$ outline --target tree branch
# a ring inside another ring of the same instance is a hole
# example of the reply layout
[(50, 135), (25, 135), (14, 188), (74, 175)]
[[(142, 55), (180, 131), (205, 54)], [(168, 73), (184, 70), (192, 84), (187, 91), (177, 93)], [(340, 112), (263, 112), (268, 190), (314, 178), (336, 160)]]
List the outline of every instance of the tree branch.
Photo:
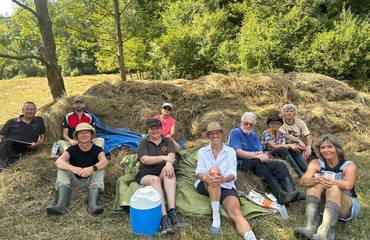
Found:
[(43, 63), (45, 63), (45, 60), (42, 58), (38, 56), (34, 55), (15, 55), (1, 54), (0, 52), (0, 58), (4, 58), (18, 60), (35, 59), (36, 59), (42, 62)]
[(134, 0), (130, 0), (123, 8), (120, 12), (119, 14), (122, 15), (122, 14), (128, 7), (133, 1)]
[(10, 0), (13, 2), (23, 8), (29, 11), (36, 17), (38, 17), (38, 14), (31, 8), (26, 5), (21, 3), (16, 0)]

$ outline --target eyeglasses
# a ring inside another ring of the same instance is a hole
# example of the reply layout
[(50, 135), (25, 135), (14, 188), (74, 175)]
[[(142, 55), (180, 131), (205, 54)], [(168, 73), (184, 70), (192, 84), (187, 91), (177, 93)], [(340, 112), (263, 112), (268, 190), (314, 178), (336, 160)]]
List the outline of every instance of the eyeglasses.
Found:
[(163, 109), (167, 111), (172, 111), (172, 109), (168, 107), (164, 107)]
[(242, 125), (245, 126), (253, 126), (256, 124), (249, 122), (242, 122)]

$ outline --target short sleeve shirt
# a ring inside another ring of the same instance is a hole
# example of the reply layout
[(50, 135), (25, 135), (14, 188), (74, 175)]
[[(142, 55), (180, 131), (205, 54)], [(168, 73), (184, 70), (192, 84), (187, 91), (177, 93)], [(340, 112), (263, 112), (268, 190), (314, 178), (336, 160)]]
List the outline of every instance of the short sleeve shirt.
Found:
[[(80, 145), (74, 145), (70, 147), (66, 150), (69, 154), (70, 156), (69, 163), (74, 166), (83, 168), (92, 166), (99, 162), (98, 157), (98, 156), (103, 150), (102, 148), (92, 143), (92, 147), (87, 151), (82, 151), (79, 146)], [(76, 177), (80, 178), (77, 174)]]
[(176, 120), (172, 117), (170, 117), (166, 119), (165, 120), (161, 118), (161, 115), (155, 115), (153, 118), (160, 120), (160, 121), (162, 125), (162, 135), (165, 136), (169, 135), (170, 133), (171, 127), (176, 124)]
[(7, 121), (3, 127), (0, 132), (0, 135), (6, 136), (6, 138), (22, 141), (27, 142), (37, 142), (39, 138), (40, 135), (45, 133), (46, 129), (45, 128), (45, 124), (43, 118), (38, 116), (34, 117), (32, 121), (28, 124), (20, 119), (24, 116), (22, 114), (20, 117), (11, 119)]
[[(149, 136), (141, 140), (137, 149), (138, 159), (139, 160), (140, 160), (142, 156), (146, 155), (151, 156), (156, 156), (167, 155), (170, 153), (176, 153), (176, 150), (174, 144), (172, 140), (168, 138), (162, 138), (162, 141), (157, 145), (149, 139)], [(150, 165), (146, 165), (141, 162), (140, 163), (139, 169), (157, 168), (161, 168), (160, 169), (164, 167), (166, 162), (165, 161), (161, 161), (161, 162), (154, 164)]]
[(280, 127), (279, 131), (280, 131), (286, 134), (294, 136), (300, 138), (305, 137), (308, 135), (310, 135), (310, 132), (307, 127), (304, 121), (300, 119), (296, 118), (294, 118), (294, 123), (291, 125), (287, 124), (284, 119), (284, 124)]
[(91, 114), (84, 111), (80, 117), (75, 111), (67, 113), (62, 124), (62, 128), (68, 128), (68, 136), (71, 138), (73, 138), (73, 133), (78, 124), (83, 122), (88, 124), (93, 125), (93, 118)]
[(286, 144), (286, 140), (284, 132), (278, 131), (275, 139), (270, 133), (269, 130), (265, 130), (262, 135), (262, 139), (261, 142), (263, 146), (265, 151), (268, 151), (272, 149), (268, 146), (268, 143), (279, 144)]
[(235, 128), (230, 131), (228, 146), (235, 149), (235, 150), (240, 149), (244, 151), (253, 152), (261, 152), (262, 150), (262, 146), (256, 133), (252, 132), (248, 134), (244, 133), (240, 128)]

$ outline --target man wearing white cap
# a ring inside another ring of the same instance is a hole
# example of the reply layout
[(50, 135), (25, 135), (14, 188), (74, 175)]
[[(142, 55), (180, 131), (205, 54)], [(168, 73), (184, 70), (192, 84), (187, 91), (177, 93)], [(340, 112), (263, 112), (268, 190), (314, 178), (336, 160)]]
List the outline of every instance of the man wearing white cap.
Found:
[(48, 214), (55, 215), (61, 215), (65, 213), (68, 206), (72, 187), (84, 187), (88, 188), (88, 210), (90, 213), (95, 215), (103, 212), (103, 207), (97, 205), (97, 201), (100, 193), (104, 190), (104, 183), (105, 169), (109, 164), (102, 148), (92, 143), (92, 140), (95, 136), (95, 129), (87, 123), (78, 124), (74, 133), (73, 134), (74, 138), (79, 143), (70, 147), (56, 160), (56, 165), (58, 169), (57, 178), (55, 186), (58, 193), (58, 200), (57, 204), (49, 206), (47, 209)]
[[(86, 104), (84, 100), (81, 96), (76, 96), (73, 100), (73, 111), (67, 113), (62, 124), (63, 140), (58, 140), (59, 150), (61, 154), (68, 148), (73, 145), (79, 144), (77, 140), (73, 138), (73, 134), (76, 128), (79, 123), (87, 123), (93, 126), (93, 118), (91, 114), (85, 111)], [(104, 149), (104, 144), (105, 142), (103, 138), (94, 138), (93, 143), (99, 146)]]

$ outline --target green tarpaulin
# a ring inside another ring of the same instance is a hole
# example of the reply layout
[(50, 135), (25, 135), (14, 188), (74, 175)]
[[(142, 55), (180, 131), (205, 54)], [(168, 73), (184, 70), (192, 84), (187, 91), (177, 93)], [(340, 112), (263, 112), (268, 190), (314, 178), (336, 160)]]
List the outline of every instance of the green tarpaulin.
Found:
[[(199, 148), (194, 148), (192, 149), (187, 149), (180, 152), (181, 157), (177, 158), (175, 166), (177, 179), (177, 184), (176, 207), (181, 214), (191, 216), (200, 216), (211, 215), (212, 212), (210, 207), (209, 198), (198, 193), (193, 185), (196, 179), (195, 173), (195, 169), (197, 158)], [(133, 194), (140, 186), (135, 182), (134, 177), (138, 168), (138, 162), (136, 158), (136, 154), (126, 155), (122, 161), (124, 168), (124, 175), (117, 180), (116, 189), (116, 196), (114, 206), (115, 209), (119, 209), (120, 207), (129, 206), (131, 197)], [(248, 218), (252, 218), (261, 215), (271, 213), (270, 211), (259, 206), (247, 200), (244, 193), (240, 192), (241, 200), (241, 206), (243, 214)], [(227, 217), (226, 213), (222, 208), (222, 215)]]

